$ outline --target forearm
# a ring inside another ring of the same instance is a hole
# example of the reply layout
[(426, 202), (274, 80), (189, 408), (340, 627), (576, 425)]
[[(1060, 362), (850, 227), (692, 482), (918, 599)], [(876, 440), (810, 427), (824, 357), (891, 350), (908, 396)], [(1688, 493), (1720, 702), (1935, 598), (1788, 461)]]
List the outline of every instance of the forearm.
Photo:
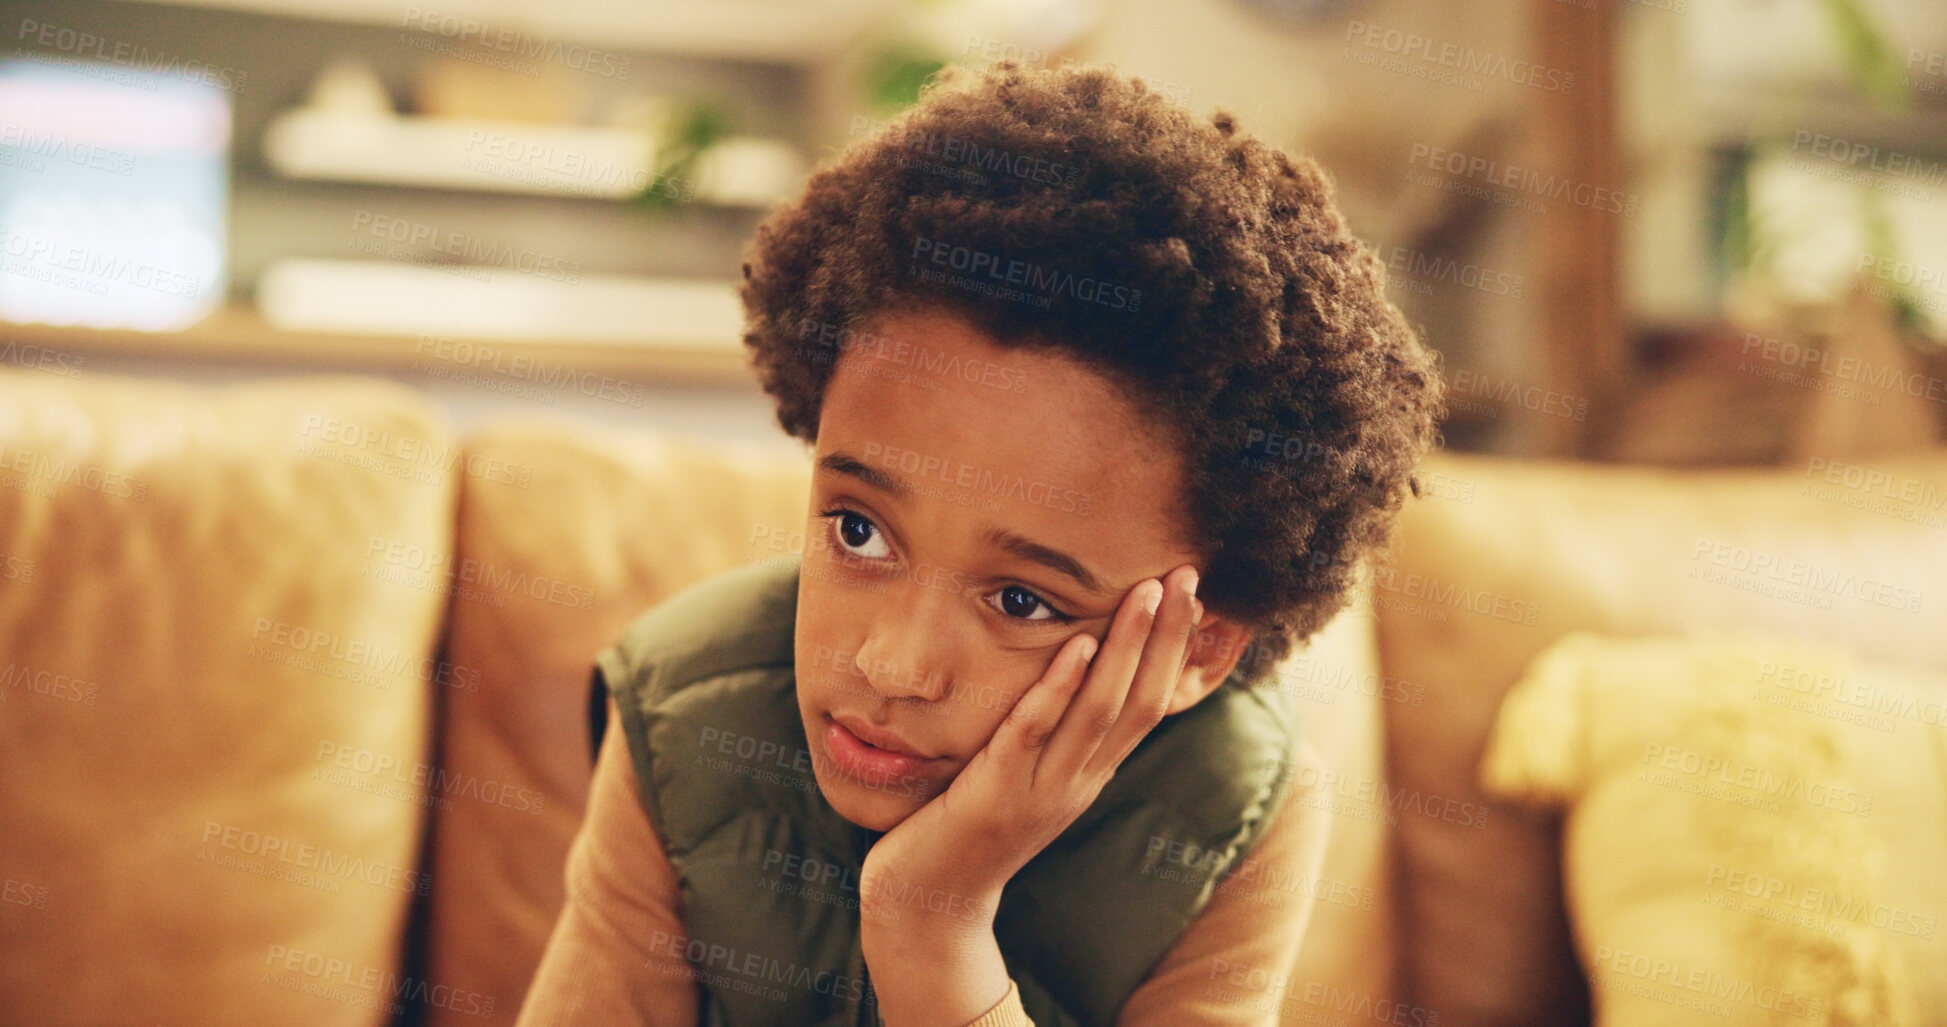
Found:
[[(993, 931), (991, 914), (996, 901), (919, 903), (880, 882), (861, 912), (862, 944), (881, 1018), (888, 1027), (963, 1027), (978, 1020), (1008, 996), (1012, 984)], [(924, 905), (945, 905), (945, 910), (928, 910)]]

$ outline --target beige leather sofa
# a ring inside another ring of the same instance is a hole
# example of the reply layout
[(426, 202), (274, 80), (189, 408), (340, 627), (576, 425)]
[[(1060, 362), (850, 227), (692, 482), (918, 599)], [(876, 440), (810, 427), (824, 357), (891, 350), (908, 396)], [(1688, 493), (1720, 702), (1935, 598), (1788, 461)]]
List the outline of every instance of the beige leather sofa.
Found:
[[(461, 439), (428, 399), (400, 386), (349, 377), (211, 387), (5, 369), (0, 374), (0, 1023), (13, 1024), (511, 1023), (562, 898), (562, 868), (588, 783), (588, 662), (640, 609), (720, 569), (802, 550), (807, 461), (538, 420), (500, 422)], [(1691, 474), (1441, 456), (1366, 597), (1281, 669), (1280, 686), (1307, 715), (1324, 768), (1300, 784), (1332, 827), (1321, 868), (1295, 868), (1291, 883), (1316, 899), (1307, 948), (1289, 975), (1283, 1023), (1568, 1024), (1588, 1016), (1561, 892), (1558, 823), (1485, 800), (1473, 773), (1499, 700), (1535, 652), (1576, 627), (1627, 634), (1742, 626), (1842, 635), (1869, 654), (1947, 670), (1947, 649), (1910, 617), (1864, 603), (1817, 611), (1692, 576), (1712, 545), (1813, 556), (1904, 579), (1947, 581), (1947, 530), (1822, 487), (1802, 469)], [(1947, 450), (1874, 465), (1947, 492)]]

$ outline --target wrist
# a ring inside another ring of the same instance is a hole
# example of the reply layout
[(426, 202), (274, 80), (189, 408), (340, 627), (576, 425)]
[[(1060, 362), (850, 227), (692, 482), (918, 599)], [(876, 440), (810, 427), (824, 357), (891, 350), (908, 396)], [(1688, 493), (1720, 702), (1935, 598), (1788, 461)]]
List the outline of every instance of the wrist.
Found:
[(992, 927), (993, 902), (977, 903), (978, 913), (963, 913), (961, 903), (947, 904), (944, 895), (926, 896), (893, 888), (881, 891), (876, 898), (861, 898), (861, 946), (882, 1022), (891, 1027), (956, 1027), (973, 1022), (1005, 998), (1011, 983)]
[(881, 938), (906, 943), (916, 940), (934, 943), (928, 947), (950, 947), (969, 939), (991, 938), (1000, 895), (1000, 888), (951, 886), (905, 878), (881, 872), (863, 877), (860, 889), (861, 928), (865, 939)]

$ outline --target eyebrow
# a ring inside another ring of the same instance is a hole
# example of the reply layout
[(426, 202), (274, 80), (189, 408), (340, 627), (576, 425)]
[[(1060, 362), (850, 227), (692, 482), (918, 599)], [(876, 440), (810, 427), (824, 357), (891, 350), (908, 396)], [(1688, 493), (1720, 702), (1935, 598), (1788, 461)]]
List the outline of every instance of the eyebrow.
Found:
[(820, 459), (819, 466), (837, 473), (852, 477), (903, 500), (911, 499), (911, 493), (903, 481), (890, 474), (869, 466), (847, 454), (836, 451)]
[[(1094, 595), (1106, 594), (1106, 590), (1096, 576), (1072, 556), (1034, 541), (1005, 528), (992, 527), (982, 534), (982, 540), (1020, 559), (1038, 564), (1069, 577)], [(911, 499), (912, 491), (902, 479), (879, 469), (871, 467), (845, 453), (833, 452), (820, 459), (819, 466), (836, 473), (852, 477), (903, 500)]]

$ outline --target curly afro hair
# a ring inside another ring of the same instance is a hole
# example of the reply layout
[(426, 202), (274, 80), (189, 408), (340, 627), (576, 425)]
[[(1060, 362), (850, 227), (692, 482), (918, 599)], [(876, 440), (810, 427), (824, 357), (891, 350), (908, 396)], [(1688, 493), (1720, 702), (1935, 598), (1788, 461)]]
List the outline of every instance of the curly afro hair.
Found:
[(963, 317), (1006, 348), (1052, 348), (1098, 371), (1150, 416), (1159, 443), (1176, 446), (1186, 472), (1178, 508), (1203, 561), (1199, 594), (1208, 608), (1252, 630), (1239, 672), (1252, 685), (1348, 603), (1361, 561), (1384, 545), (1420, 458), (1434, 442), (1443, 395), (1436, 359), (1384, 295), (1384, 269), (1343, 223), (1321, 168), (1242, 134), (1228, 112), (1202, 120), (1136, 80), (1099, 68), (1040, 69), (1007, 60), (980, 70), (949, 66), (930, 81), (917, 106), (820, 165), (800, 195), (769, 213), (746, 250), (741, 291), (756, 370), (786, 433), (815, 444), (822, 400), (837, 361), (802, 342), (815, 326), (864, 331), (892, 312), (935, 309)]

